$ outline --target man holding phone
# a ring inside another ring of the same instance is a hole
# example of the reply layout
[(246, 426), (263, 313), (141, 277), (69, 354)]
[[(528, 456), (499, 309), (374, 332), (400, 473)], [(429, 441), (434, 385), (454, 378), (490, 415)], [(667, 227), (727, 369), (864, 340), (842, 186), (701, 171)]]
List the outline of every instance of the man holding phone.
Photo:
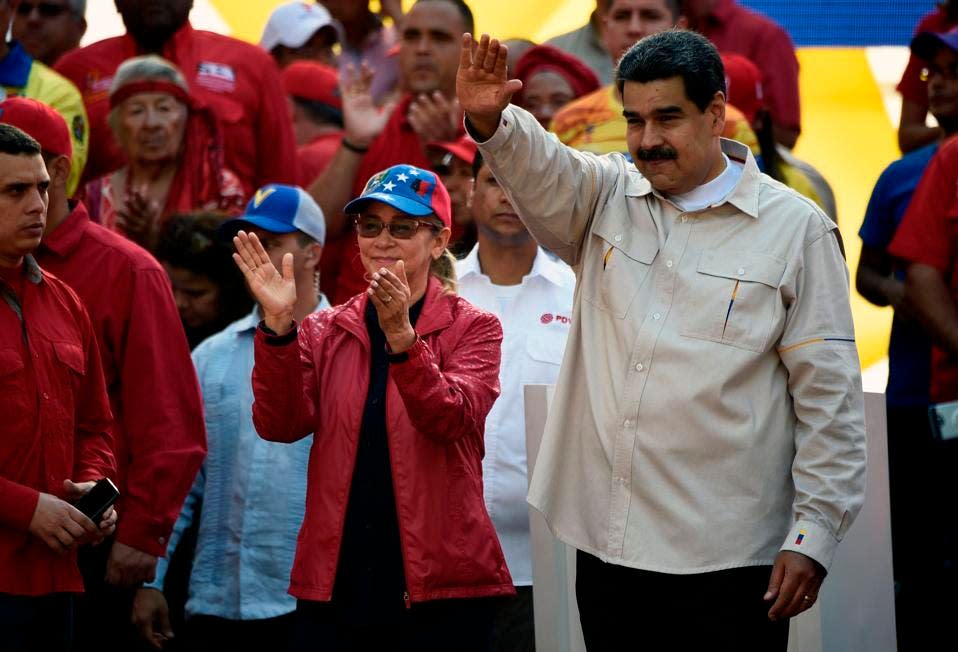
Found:
[(41, 270), (32, 255), (44, 232), (50, 180), (37, 142), (15, 127), (0, 123), (0, 298), (0, 460), (0, 637), (5, 651), (69, 650), (72, 644), (73, 594), (84, 591), (77, 563), (77, 546), (107, 537), (115, 528), (116, 512), (109, 508), (96, 524), (71, 504), (95, 486), (93, 480), (115, 475), (115, 462), (111, 449), (111, 415), (98, 350), (90, 320), (78, 297), (63, 282)]

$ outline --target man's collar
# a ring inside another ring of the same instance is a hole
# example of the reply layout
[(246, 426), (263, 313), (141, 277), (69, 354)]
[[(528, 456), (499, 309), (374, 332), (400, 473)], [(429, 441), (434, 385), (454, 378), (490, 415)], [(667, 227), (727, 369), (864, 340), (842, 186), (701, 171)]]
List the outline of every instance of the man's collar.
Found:
[[(164, 44), (162, 48), (161, 56), (178, 64), (179, 57), (175, 54), (180, 52), (182, 47), (191, 43), (193, 39), (194, 30), (188, 18), (185, 22)], [(143, 53), (135, 39), (128, 32), (123, 35), (129, 58)], [(182, 70), (184, 74), (192, 74), (193, 71)]]
[[(537, 247), (537, 253), (529, 273), (525, 275), (524, 280), (528, 278), (541, 277), (550, 283), (557, 286), (563, 286), (565, 282), (559, 263), (551, 259), (548, 253), (541, 247)], [(483, 275), (479, 258), (479, 244), (477, 243), (466, 257), (459, 262), (457, 268), (461, 280), (471, 275)]]
[(27, 83), (33, 64), (33, 59), (18, 42), (12, 41), (8, 43), (9, 49), (7, 56), (0, 63), (0, 86), (16, 88), (23, 88)]
[(39, 285), (43, 278), (43, 274), (39, 265), (32, 254), (28, 254), (24, 257), (23, 272), (29, 282), (35, 285)]
[(41, 243), (41, 247), (62, 258), (67, 258), (72, 254), (83, 238), (90, 220), (87, 210), (82, 202), (77, 202), (73, 209), (60, 225), (55, 228), (52, 233), (45, 236)]
[[(734, 163), (743, 165), (743, 170), (741, 178), (725, 201), (754, 218), (758, 218), (758, 199), (760, 172), (750, 149), (738, 141), (720, 138), (722, 152)], [(626, 196), (641, 197), (651, 193), (661, 200), (666, 200), (659, 192), (653, 189), (650, 182), (633, 166), (626, 183)]]

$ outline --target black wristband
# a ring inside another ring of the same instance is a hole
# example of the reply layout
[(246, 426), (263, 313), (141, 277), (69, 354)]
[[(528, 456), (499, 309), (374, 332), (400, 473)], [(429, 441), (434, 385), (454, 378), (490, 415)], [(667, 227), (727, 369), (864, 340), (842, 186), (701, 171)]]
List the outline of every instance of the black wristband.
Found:
[(289, 344), (296, 340), (298, 336), (298, 330), (294, 321), (293, 327), (288, 333), (281, 335), (278, 334), (266, 325), (265, 320), (261, 320), (258, 326), (260, 330), (267, 334), (266, 343), (272, 346), (284, 346)]
[(350, 142), (345, 138), (341, 138), (341, 146), (348, 150), (358, 154), (363, 154), (369, 151), (369, 147), (360, 147)]

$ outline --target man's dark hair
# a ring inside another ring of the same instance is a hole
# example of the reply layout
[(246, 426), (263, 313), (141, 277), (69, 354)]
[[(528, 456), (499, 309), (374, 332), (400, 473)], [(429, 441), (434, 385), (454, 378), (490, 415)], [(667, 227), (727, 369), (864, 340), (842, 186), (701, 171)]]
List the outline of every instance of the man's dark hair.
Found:
[(467, 32), (474, 34), (475, 28), (475, 23), (473, 13), (464, 0), (417, 0), (416, 4), (423, 2), (446, 2), (454, 6), (459, 13), (465, 25)]
[(484, 164), (484, 159), (480, 151), (477, 149), (476, 153), (472, 162), (472, 175), (474, 180), (477, 179), (479, 172)]
[[(682, 7), (682, 0), (663, 0), (666, 8), (671, 14), (673, 19), (673, 22), (678, 20), (683, 14)], [(603, 13), (609, 10), (615, 0), (599, 0), (598, 6)]]
[(38, 142), (22, 130), (9, 124), (3, 123), (0, 126), (0, 153), (15, 155), (35, 155), (41, 153), (41, 148)]
[(629, 81), (643, 83), (681, 77), (684, 84), (686, 97), (704, 112), (712, 101), (716, 92), (727, 93), (724, 67), (717, 49), (703, 35), (687, 30), (668, 30), (644, 38), (632, 46), (623, 56), (618, 65), (616, 73), (616, 84), (621, 94), (625, 83)]
[(324, 103), (296, 96), (292, 96), (293, 103), (300, 108), (311, 122), (318, 124), (331, 124), (341, 128), (344, 126), (342, 112), (334, 107)]

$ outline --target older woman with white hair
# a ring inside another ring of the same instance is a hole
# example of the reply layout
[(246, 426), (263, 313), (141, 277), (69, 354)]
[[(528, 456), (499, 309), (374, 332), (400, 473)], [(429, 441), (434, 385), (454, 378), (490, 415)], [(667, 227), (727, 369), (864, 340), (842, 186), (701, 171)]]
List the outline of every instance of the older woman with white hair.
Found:
[(160, 227), (173, 214), (202, 210), (236, 214), (241, 211), (245, 201), (242, 185), (236, 176), (223, 166), (223, 146), (218, 126), (212, 112), (191, 97), (184, 76), (171, 62), (154, 55), (131, 58), (118, 68), (110, 89), (110, 106), (109, 123), (119, 146), (128, 161), (125, 166), (87, 185), (87, 196), (91, 215), (105, 226), (118, 231), (150, 250), (155, 246)]

